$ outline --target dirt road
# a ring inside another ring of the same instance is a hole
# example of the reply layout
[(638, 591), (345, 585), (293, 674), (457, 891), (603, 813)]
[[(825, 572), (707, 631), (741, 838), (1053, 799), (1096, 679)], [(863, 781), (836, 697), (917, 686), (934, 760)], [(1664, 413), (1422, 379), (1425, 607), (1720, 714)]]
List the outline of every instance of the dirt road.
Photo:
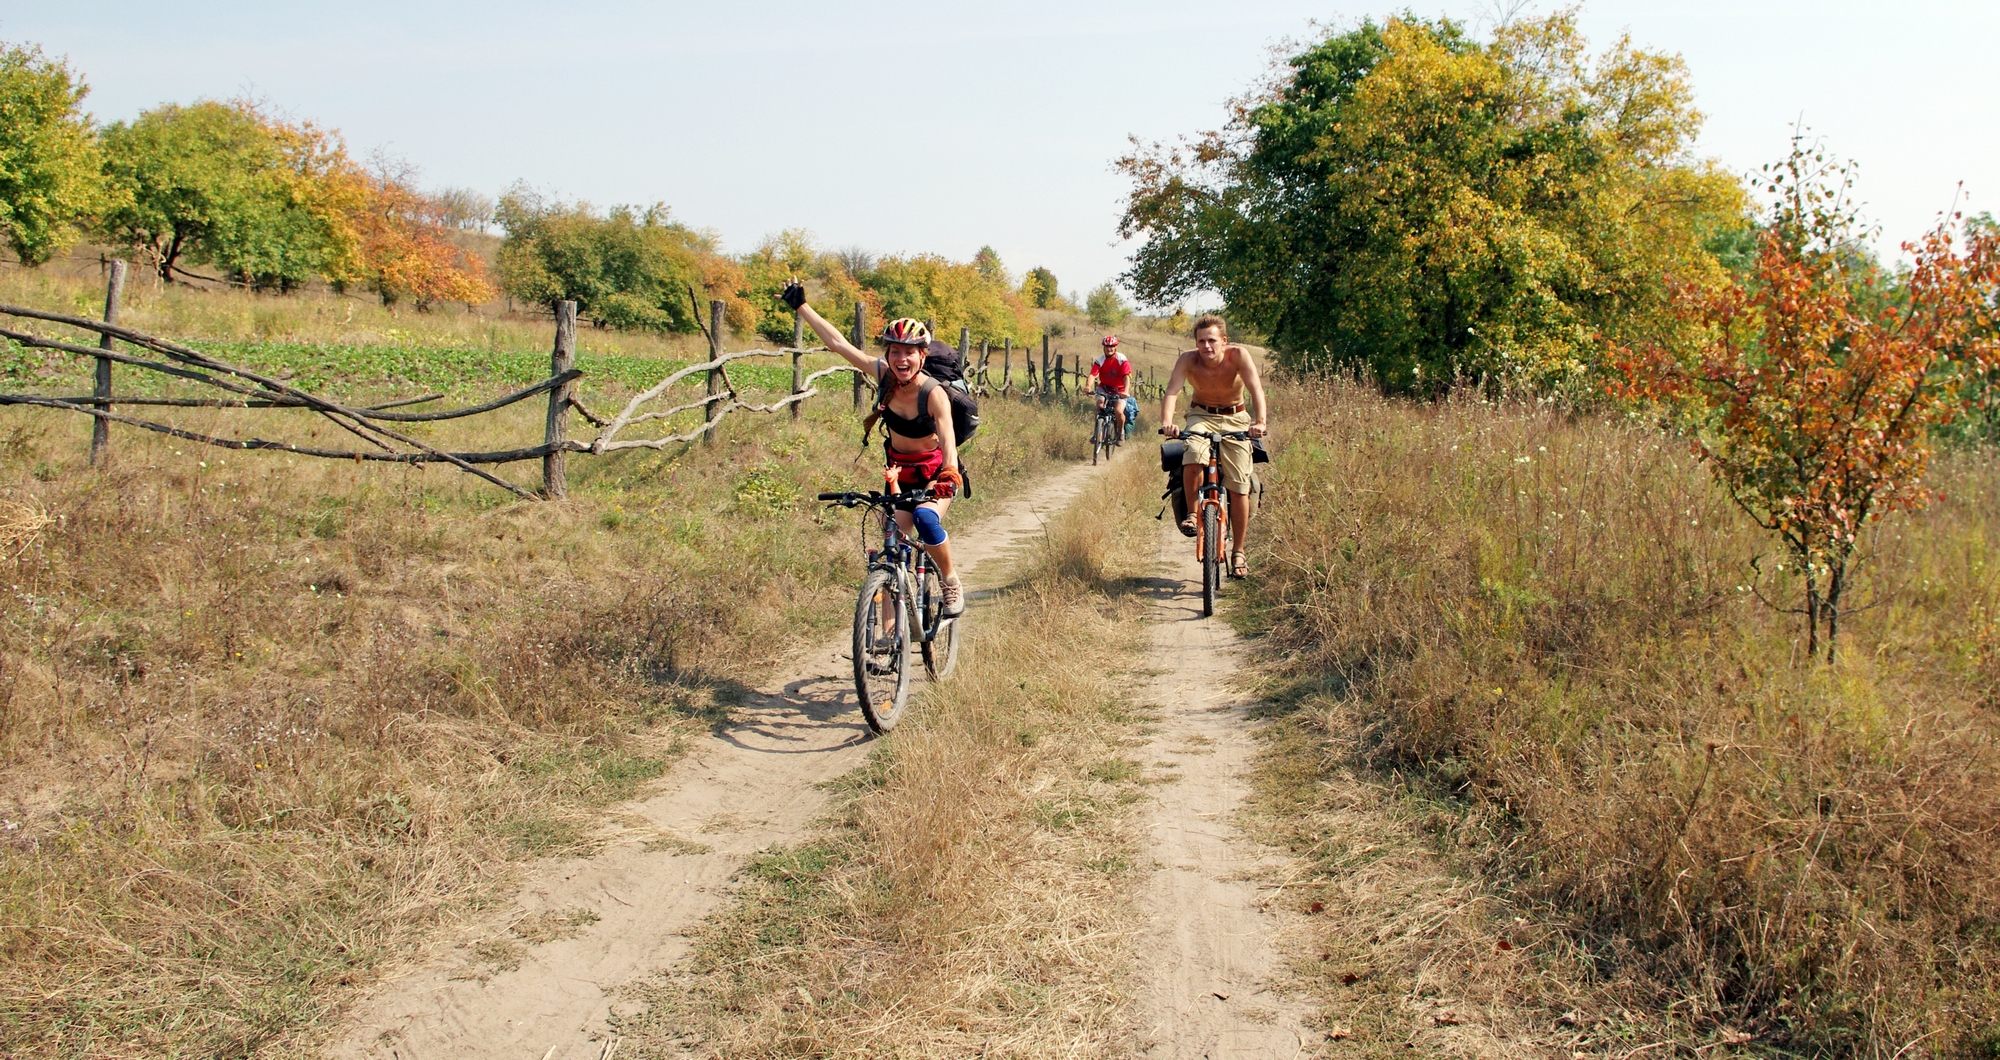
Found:
[[(686, 933), (729, 895), (731, 874), (762, 849), (798, 840), (826, 802), (820, 784), (859, 766), (867, 752), (867, 733), (854, 703), (846, 633), (780, 669), (732, 711), (732, 723), (678, 763), (654, 795), (612, 810), (618, 829), (597, 855), (539, 865), (511, 907), (482, 920), (489, 945), (468, 947), (383, 984), (357, 1006), (327, 1056), (389, 1060), (507, 1057), (548, 1060), (595, 1060), (605, 1051), (605, 1027), (620, 986), (669, 966), (687, 952)], [(1079, 464), (975, 526), (954, 531), (955, 553), (977, 608), (982, 575), (1021, 538), (1039, 532), (1045, 516), (1067, 504), (1102, 469)]]
[(1141, 894), (1148, 925), (1138, 947), (1140, 990), (1133, 1032), (1149, 1058), (1293, 1058), (1304, 1051), (1308, 1006), (1289, 1003), (1268, 988), (1281, 963), (1272, 943), (1282, 914), (1266, 907), (1269, 894), (1255, 882), (1285, 862), (1281, 853), (1246, 838), (1233, 821), (1250, 789), (1247, 775), (1256, 747), (1248, 714), (1252, 702), (1235, 688), (1241, 641), (1223, 619), (1200, 616), (1200, 572), (1191, 542), (1166, 525), (1159, 544), (1166, 572), (1180, 587), (1156, 602), (1150, 657), (1158, 668), (1139, 700), (1161, 704), (1161, 721), (1142, 757), (1150, 770), (1177, 779), (1154, 787), (1156, 798), (1143, 823), (1146, 838), (1138, 864), (1152, 868)]

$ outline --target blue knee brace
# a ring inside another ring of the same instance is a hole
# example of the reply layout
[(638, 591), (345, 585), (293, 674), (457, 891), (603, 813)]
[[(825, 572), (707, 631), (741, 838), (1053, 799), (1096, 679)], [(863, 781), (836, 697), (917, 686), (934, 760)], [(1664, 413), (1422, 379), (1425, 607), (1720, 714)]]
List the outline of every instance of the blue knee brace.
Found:
[(913, 519), (918, 539), (923, 545), (934, 546), (944, 543), (948, 538), (938, 514), (934, 509), (920, 507), (913, 510)]

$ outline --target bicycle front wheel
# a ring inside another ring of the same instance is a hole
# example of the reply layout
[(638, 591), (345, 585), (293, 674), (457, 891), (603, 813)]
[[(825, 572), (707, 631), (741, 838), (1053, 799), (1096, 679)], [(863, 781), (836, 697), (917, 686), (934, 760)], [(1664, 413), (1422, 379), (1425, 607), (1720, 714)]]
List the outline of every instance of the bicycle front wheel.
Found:
[(1203, 578), (1202, 599), (1202, 612), (1205, 617), (1213, 614), (1216, 594), (1222, 575), (1222, 536), (1218, 508), (1213, 502), (1203, 506), (1200, 524), (1199, 545)]
[(898, 721), (908, 695), (912, 665), (912, 640), (909, 607), (895, 571), (879, 568), (870, 570), (865, 579), (857, 603), (853, 632), (853, 657), (856, 691), (867, 726), (878, 735), (889, 732)]
[(1098, 465), (1101, 455), (1109, 453), (1104, 420), (1100, 414), (1093, 431), (1091, 460), (1093, 465)]

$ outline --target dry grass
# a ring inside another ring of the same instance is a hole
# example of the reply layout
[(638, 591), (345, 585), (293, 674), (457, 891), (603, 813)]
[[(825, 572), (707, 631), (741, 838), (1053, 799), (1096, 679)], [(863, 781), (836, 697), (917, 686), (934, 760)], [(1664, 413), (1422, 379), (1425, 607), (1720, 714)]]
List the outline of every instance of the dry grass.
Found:
[[(523, 504), (456, 472), (348, 465), (265, 453), (214, 453), (116, 427), (110, 466), (86, 468), (87, 424), (36, 409), (0, 411), (0, 509), (10, 544), (0, 559), (0, 969), (0, 1054), (27, 1056), (274, 1055), (308, 1047), (354, 986), (420, 951), (437, 930), (504, 892), (513, 860), (590, 848), (600, 807), (662, 773), (687, 735), (720, 719), (745, 678), (801, 637), (823, 636), (844, 621), (857, 569), (852, 526), (802, 501), (815, 491), (875, 477), (874, 455), (854, 450), (855, 421), (840, 399), (811, 403), (801, 424), (769, 417), (731, 425), (718, 447), (571, 460), (571, 501)], [(970, 454), (982, 493), (953, 514), (969, 520), (1019, 478), (1080, 452), (1084, 428), (1059, 412), (996, 402)], [(439, 426), (434, 442), (483, 449), (540, 434), (539, 411), (519, 406), (508, 414)], [(201, 430), (225, 414), (267, 426), (285, 413), (198, 412), (183, 421)], [(293, 432), (335, 442), (334, 428), (292, 416)]]
[[(1843, 624), (1843, 662), (1833, 669), (1800, 664), (1799, 630), (1755, 598), (1750, 557), (1774, 548), (1738, 515), (1677, 443), (1642, 428), (1472, 402), (1413, 407), (1340, 386), (1287, 391), (1281, 482), (1266, 507), (1264, 576), (1251, 621), (1271, 630), (1269, 661), (1286, 712), (1263, 773), (1263, 793), (1284, 834), (1319, 872), (1297, 899), (1322, 906), (1303, 971), (1327, 1000), (1327, 1022), (1351, 1025), (1335, 1052), (1386, 1056), (1411, 1039), (1460, 1055), (1503, 1049), (1720, 1056), (1737, 1049), (1831, 1056), (1991, 1056), (2000, 1045), (2000, 846), (1993, 688), (2000, 673), (1999, 584), (1989, 566), (2000, 532), (1991, 507), (2000, 468), (1985, 452), (1952, 454), (1937, 469), (1946, 499), (1927, 513), (1886, 523), (1870, 544), (1862, 598), (1877, 605)], [(1786, 599), (1796, 587), (1772, 578), (1761, 589)]]
[[(154, 275), (138, 268), (131, 270), (119, 320), (122, 325), (167, 337), (223, 342), (294, 342), (372, 345), (396, 343), (431, 347), (502, 351), (548, 351), (554, 326), (546, 312), (510, 311), (504, 300), (471, 309), (449, 304), (428, 312), (384, 308), (373, 295), (312, 290), (280, 295), (229, 289), (205, 290), (159, 283)], [(106, 280), (102, 265), (94, 254), (82, 253), (35, 270), (0, 264), (0, 301), (101, 318)], [(578, 331), (580, 352), (687, 358), (706, 353), (706, 340), (701, 336), (612, 331), (585, 326)]]
[(1127, 460), (1104, 491), (1084, 499), (1053, 524), (1048, 539), (994, 604), (973, 614), (967, 657), (952, 681), (926, 689), (909, 716), (854, 779), (818, 838), (752, 863), (737, 903), (703, 927), (691, 967), (643, 991), (651, 1011), (619, 1028), (638, 1055), (789, 1056), (1125, 1056), (1126, 977), (1136, 921), (1128, 808), (1139, 800), (1139, 772), (1128, 756), (1140, 715), (1127, 700), (1123, 672), (1135, 665), (1142, 604), (1127, 593), (1130, 557), (1149, 555), (1152, 475), (1140, 460)]

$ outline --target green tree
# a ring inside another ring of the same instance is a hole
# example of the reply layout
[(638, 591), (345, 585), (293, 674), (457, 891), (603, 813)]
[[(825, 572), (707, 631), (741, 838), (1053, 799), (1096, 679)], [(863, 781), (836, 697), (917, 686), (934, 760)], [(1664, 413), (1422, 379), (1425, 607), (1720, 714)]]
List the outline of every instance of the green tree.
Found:
[(1029, 305), (1036, 308), (1064, 308), (1058, 281), (1051, 271), (1038, 265), (1024, 277), (1019, 292), (1021, 298)]
[(1105, 283), (1090, 292), (1085, 304), (1086, 313), (1093, 324), (1099, 327), (1113, 327), (1124, 322), (1133, 312), (1113, 284)]
[(980, 247), (973, 260), (973, 266), (986, 278), (1002, 285), (1010, 285), (1008, 274), (996, 250), (989, 245)]
[(1396, 19), (1331, 36), (1293, 57), (1270, 91), (1237, 102), (1229, 127), (1180, 146), (1137, 148), (1119, 163), (1134, 183), (1120, 230), (1146, 239), (1125, 279), (1146, 303), (1167, 306), (1204, 289), (1222, 292), (1234, 318), (1267, 335), (1285, 363), (1308, 370), (1367, 369), (1391, 389), (1434, 391), (1467, 374), (1575, 386), (1600, 367), (1605, 343), (1643, 332), (1669, 316), (1663, 275), (1698, 281), (1720, 270), (1707, 244), (1748, 224), (1743, 189), (1733, 177), (1684, 159), (1699, 122), (1680, 61), (1636, 50), (1625, 39), (1592, 61), (1569, 14), (1503, 26), (1490, 43), (1475, 42), (1456, 23)]
[(185, 106), (169, 104), (147, 112), (131, 123), (114, 123), (102, 132), (106, 172), (120, 199), (100, 222), (107, 238), (148, 258), (163, 280), (173, 280), (185, 263), (216, 265), (232, 278), (254, 286), (289, 289), (317, 275), (340, 281), (356, 273), (356, 241), (348, 218), (365, 204), (367, 184), (334, 135), (312, 127), (268, 120), (249, 104), (204, 101)]
[(561, 300), (575, 300), (580, 315), (603, 327), (690, 332), (699, 331), (692, 290), (706, 285), (701, 256), (712, 249), (712, 239), (670, 220), (668, 207), (660, 203), (643, 210), (621, 205), (601, 214), (587, 204), (553, 202), (518, 184), (500, 197), (494, 218), (507, 235), (496, 260), (503, 290), (526, 302), (552, 307)]
[(82, 226), (105, 204), (105, 193), (95, 139), (89, 120), (80, 107), (89, 87), (61, 61), (46, 59), (37, 46), (0, 46), (0, 230), (23, 264), (39, 265), (80, 238)]

